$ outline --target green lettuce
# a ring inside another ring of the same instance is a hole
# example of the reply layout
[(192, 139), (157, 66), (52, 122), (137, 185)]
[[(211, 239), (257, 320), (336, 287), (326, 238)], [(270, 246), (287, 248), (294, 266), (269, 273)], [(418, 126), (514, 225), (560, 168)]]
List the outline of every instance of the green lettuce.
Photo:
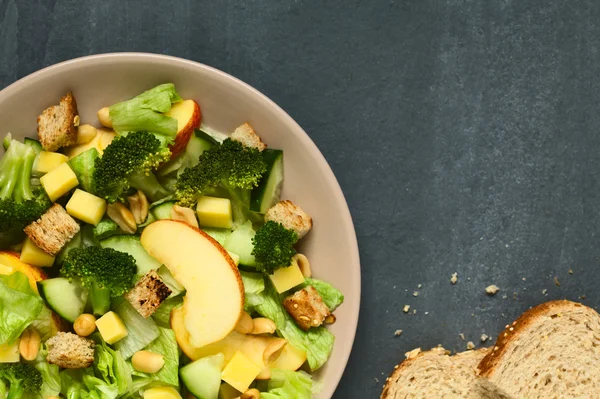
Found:
[(182, 305), (183, 301), (183, 295), (179, 295), (168, 299), (161, 303), (161, 304), (152, 316), (154, 320), (159, 327), (170, 328), (170, 319), (171, 311), (176, 307)]
[(109, 109), (109, 113), (114, 130), (119, 133), (138, 131), (147, 131), (173, 137), (177, 134), (178, 123), (176, 119), (166, 116), (163, 114), (171, 109), (172, 104), (182, 100), (176, 91), (173, 84), (169, 83), (160, 85), (137, 96), (130, 100), (122, 102), (112, 105)]
[(115, 348), (120, 351), (122, 355), (125, 359), (129, 359), (133, 354), (147, 346), (159, 336), (159, 329), (152, 317), (147, 319), (142, 316), (123, 298), (118, 298), (113, 301), (112, 310), (122, 319), (128, 331), (128, 335), (114, 344)]
[(271, 378), (268, 383), (268, 391), (260, 394), (261, 399), (311, 399), (313, 392), (313, 383), (310, 375), (302, 371), (297, 372), (286, 370), (282, 370), (274, 369), (271, 374)]
[(42, 375), (43, 381), (42, 386), (40, 391), (40, 395), (45, 398), (54, 396), (57, 397), (61, 391), (61, 381), (59, 373), (59, 367), (48, 363), (46, 359), (47, 355), (47, 350), (43, 344), (36, 358), (32, 364)]
[(43, 306), (41, 311), (36, 319), (32, 321), (31, 326), (35, 328), (39, 332), (42, 342), (44, 342), (54, 335), (55, 335), (57, 331), (55, 322), (54, 317), (56, 317), (53, 313), (47, 306)]
[(11, 343), (38, 317), (44, 306), (43, 300), (33, 292), (29, 284), (29, 279), (22, 272), (16, 272), (10, 275), (0, 275), (0, 344), (7, 343)]
[(245, 295), (245, 303), (244, 307), (247, 312), (252, 312), (255, 307), (260, 304), (264, 301), (262, 293), (263, 293), (265, 289), (264, 276), (260, 273), (254, 273), (250, 272), (240, 271), (241, 276), (244, 287)]
[(136, 371), (131, 367), (132, 374), (139, 377), (145, 377), (151, 380), (158, 381), (164, 384), (170, 385), (175, 387), (179, 387), (179, 352), (178, 345), (175, 338), (175, 334), (173, 330), (159, 327), (160, 335), (144, 349), (154, 353), (157, 353), (163, 355), (165, 362), (164, 366), (156, 373), (152, 374), (148, 374)]
[(100, 338), (96, 336), (97, 343), (95, 351), (94, 368), (96, 376), (98, 376), (110, 386), (116, 388), (119, 395), (121, 395), (129, 391), (131, 382), (131, 377), (129, 368), (127, 363), (124, 359), (120, 352), (112, 349)]
[(306, 278), (305, 283), (300, 286), (301, 289), (307, 286), (312, 286), (316, 289), (331, 312), (332, 312), (339, 306), (343, 303), (344, 299), (344, 295), (330, 284), (324, 281), (310, 278)]

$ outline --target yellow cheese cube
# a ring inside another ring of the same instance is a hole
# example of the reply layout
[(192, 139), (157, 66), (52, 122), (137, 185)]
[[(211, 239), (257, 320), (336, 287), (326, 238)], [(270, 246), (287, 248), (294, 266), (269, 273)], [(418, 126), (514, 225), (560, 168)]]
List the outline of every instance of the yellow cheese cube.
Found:
[(240, 256), (232, 252), (228, 251), (227, 251), (230, 256), (234, 262), (237, 267), (239, 264)]
[(14, 343), (10, 344), (6, 343), (0, 345), (0, 363), (16, 363), (20, 361), (19, 340), (17, 339)]
[(198, 201), (196, 209), (200, 225), (206, 227), (227, 228), (231, 228), (233, 224), (232, 221), (232, 213), (230, 200), (226, 198), (220, 198), (208, 196), (202, 196)]
[(28, 238), (24, 242), (21, 252), (20, 256), (20, 260), (25, 263), (35, 266), (42, 267), (49, 267), (53, 265), (55, 258), (45, 252), (41, 249), (34, 243)]
[(241, 392), (245, 392), (261, 371), (261, 368), (244, 356), (241, 352), (237, 351), (225, 367), (222, 373), (222, 380), (226, 382), (234, 388)]
[(105, 200), (80, 189), (76, 189), (66, 206), (66, 211), (72, 216), (90, 224), (96, 225), (99, 223), (106, 211), (107, 205)]
[(282, 293), (304, 282), (304, 276), (301, 271), (297, 263), (292, 263), (291, 266), (278, 269), (271, 275), (269, 276), (278, 293)]
[(152, 388), (144, 390), (144, 399), (180, 399), (182, 398), (178, 391), (171, 387), (155, 387), (157, 388)]
[(37, 157), (35, 163), (33, 167), (33, 172), (37, 174), (45, 174), (51, 171), (62, 164), (68, 161), (68, 157), (66, 155), (54, 152), (41, 151)]
[(54, 201), (78, 185), (78, 181), (76, 175), (66, 162), (55, 168), (55, 169), (41, 177), (40, 181), (51, 201)]
[(109, 344), (113, 344), (118, 341), (127, 336), (128, 334), (127, 330), (123, 322), (119, 316), (115, 313), (113, 311), (109, 311), (96, 321), (96, 325), (103, 339)]

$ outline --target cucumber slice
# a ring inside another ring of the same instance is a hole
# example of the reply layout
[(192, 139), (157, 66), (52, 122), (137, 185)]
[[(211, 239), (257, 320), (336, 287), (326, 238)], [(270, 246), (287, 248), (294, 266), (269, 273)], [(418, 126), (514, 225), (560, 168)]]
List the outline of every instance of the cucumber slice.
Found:
[(208, 149), (218, 144), (218, 142), (210, 135), (200, 130), (196, 130), (189, 140), (184, 153), (167, 163), (157, 172), (158, 176), (163, 177), (181, 169), (184, 169), (196, 165), (201, 154)]
[(118, 251), (127, 253), (134, 257), (135, 259), (138, 270), (138, 276), (142, 276), (151, 270), (156, 270), (161, 267), (161, 263), (147, 253), (143, 247), (138, 237), (130, 235), (116, 235), (100, 241), (100, 246), (104, 248), (111, 248)]
[(24, 140), (24, 144), (32, 148), (36, 151), (36, 153), (43, 151), (43, 148), (40, 142), (36, 140), (29, 138), (25, 138)]
[(203, 227), (202, 230), (207, 234), (217, 241), (219, 244), (223, 245), (226, 239), (231, 235), (232, 231), (233, 230), (223, 228), (219, 228)]
[(236, 229), (227, 237), (222, 245), (227, 251), (232, 252), (238, 255), (240, 264), (248, 266), (252, 266), (255, 265), (255, 259), (252, 253), (254, 246), (252, 240), (256, 234), (253, 229), (251, 221), (247, 221)]
[(150, 210), (154, 217), (158, 220), (167, 219), (171, 219), (171, 214), (173, 206), (176, 204), (176, 201), (168, 201), (160, 204), (154, 207)]
[(265, 149), (262, 153), (268, 169), (261, 179), (257, 187), (252, 190), (250, 204), (250, 210), (256, 212), (263, 214), (278, 202), (280, 198), (281, 190), (284, 176), (283, 167), (283, 152), (280, 150)]
[(88, 291), (80, 285), (74, 282), (70, 282), (67, 278), (58, 277), (37, 282), (38, 290), (40, 295), (52, 310), (71, 323), (74, 323), (75, 319), (83, 313), (87, 301)]
[(218, 396), (221, 383), (221, 374), (225, 361), (223, 353), (220, 353), (215, 355), (202, 358), (191, 363), (180, 369), (181, 380), (189, 392), (199, 399), (218, 399)]

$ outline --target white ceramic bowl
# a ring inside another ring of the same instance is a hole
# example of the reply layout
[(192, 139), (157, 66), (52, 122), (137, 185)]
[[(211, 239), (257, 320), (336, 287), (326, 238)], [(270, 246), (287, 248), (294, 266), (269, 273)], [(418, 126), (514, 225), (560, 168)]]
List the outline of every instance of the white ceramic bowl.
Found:
[(213, 68), (190, 61), (161, 55), (134, 53), (119, 53), (85, 57), (57, 64), (32, 74), (0, 91), (0, 136), (10, 132), (18, 139), (28, 136), (36, 137), (36, 118), (43, 109), (55, 103), (69, 90), (74, 91), (82, 123), (97, 124), (96, 111), (100, 108), (131, 97), (160, 83), (173, 82), (182, 97), (195, 99), (201, 106), (204, 124), (218, 131), (229, 132), (245, 121), (249, 121), (270, 148), (284, 149), (285, 180), (282, 198), (294, 200), (313, 217), (314, 228), (303, 241), (301, 249), (310, 259), (315, 277), (329, 281), (345, 294), (345, 302), (335, 313), (338, 321), (330, 327), (336, 338), (334, 350), (328, 363), (316, 373), (316, 378), (324, 383), (323, 389), (316, 398), (330, 398), (339, 382), (350, 355), (358, 320), (360, 299), (360, 268), (357, 242), (350, 214), (340, 187), (329, 166), (313, 142), (292, 118), (264, 95), (241, 81)]

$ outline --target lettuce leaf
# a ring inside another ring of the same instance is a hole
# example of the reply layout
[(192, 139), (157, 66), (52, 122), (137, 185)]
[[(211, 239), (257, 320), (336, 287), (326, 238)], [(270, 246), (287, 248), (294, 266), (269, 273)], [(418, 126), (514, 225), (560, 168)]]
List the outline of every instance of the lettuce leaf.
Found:
[(180, 306), (183, 302), (183, 295), (179, 295), (168, 299), (161, 303), (161, 304), (152, 316), (154, 320), (159, 327), (170, 328), (170, 319), (171, 311), (176, 307)]
[(121, 352), (121, 354), (125, 359), (129, 359), (135, 352), (141, 350), (153, 341), (159, 336), (159, 329), (152, 317), (147, 319), (140, 315), (123, 297), (114, 299), (112, 309), (122, 319), (128, 331), (128, 335), (114, 344), (114, 347)]
[(177, 134), (178, 123), (176, 119), (163, 115), (163, 114), (171, 109), (171, 105), (182, 100), (176, 91), (173, 84), (167, 83), (155, 87), (129, 100), (112, 105), (109, 109), (109, 114), (115, 131), (119, 133), (138, 131), (146, 131), (173, 137)]
[(300, 286), (301, 289), (307, 286), (312, 286), (316, 289), (331, 312), (332, 312), (339, 306), (343, 303), (344, 299), (344, 295), (330, 284), (324, 281), (310, 278), (306, 278), (305, 283)]
[(96, 336), (97, 343), (95, 351), (94, 368), (96, 376), (98, 376), (108, 385), (113, 388), (116, 388), (117, 393), (121, 395), (129, 391), (131, 383), (132, 382), (129, 368), (127, 363), (124, 359), (120, 352), (112, 349), (98, 336)]
[(22, 272), (16, 272), (10, 275), (0, 275), (0, 344), (7, 343), (11, 343), (38, 317), (44, 306), (43, 300), (33, 292), (29, 284), (29, 279)]
[(310, 375), (302, 371), (294, 372), (295, 371), (273, 369), (271, 375), (268, 385), (268, 391), (260, 394), (261, 399), (311, 399), (313, 392), (313, 383)]
[(264, 276), (260, 273), (254, 273), (250, 272), (240, 271), (244, 287), (245, 295), (245, 302), (244, 307), (246, 311), (251, 312), (256, 306), (261, 304), (264, 301), (262, 293), (263, 293), (265, 289)]
[(132, 374), (139, 377), (145, 377), (151, 380), (160, 381), (161, 383), (170, 385), (174, 387), (179, 387), (179, 352), (178, 345), (175, 338), (175, 334), (173, 330), (159, 327), (160, 332), (159, 337), (147, 346), (145, 350), (163, 355), (165, 362), (164, 366), (155, 374), (148, 374), (136, 371), (131, 367)]
[(36, 358), (32, 364), (42, 375), (43, 381), (40, 393), (42, 397), (57, 397), (61, 391), (61, 381), (59, 371), (59, 367), (48, 363), (46, 359), (47, 355), (47, 350), (43, 344)]

